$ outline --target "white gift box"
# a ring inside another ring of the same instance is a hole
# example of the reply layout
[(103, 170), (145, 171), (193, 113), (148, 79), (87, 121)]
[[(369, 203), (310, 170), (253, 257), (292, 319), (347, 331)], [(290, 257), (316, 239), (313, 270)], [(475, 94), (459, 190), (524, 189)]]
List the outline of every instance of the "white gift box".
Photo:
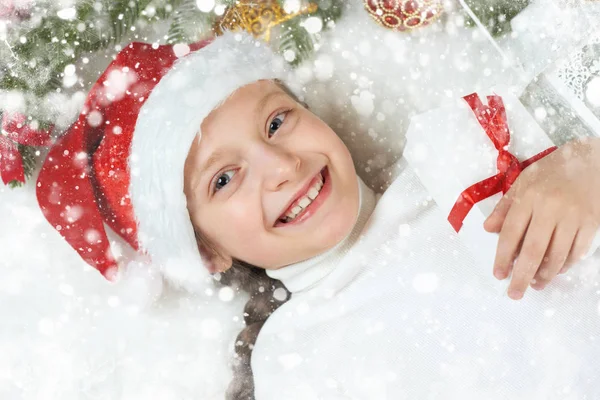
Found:
[[(403, 154), (443, 213), (447, 217), (463, 191), (474, 184), (498, 174), (497, 163), (498, 151), (478, 121), (475, 113), (464, 99), (460, 98), (448, 105), (413, 117), (407, 133), (407, 144)], [(508, 150), (522, 162), (553, 146), (552, 142), (517, 98), (508, 88), (498, 87), (488, 93), (479, 93), (482, 104), (487, 105), (487, 96), (495, 94), (501, 96), (506, 110), (510, 139)], [(491, 213), (502, 196), (501, 192), (475, 204), (464, 220), (458, 235), (471, 251), (476, 262), (484, 268), (489, 268), (491, 278), (499, 235), (486, 232), (483, 227), (484, 221)], [(589, 255), (600, 245), (600, 233), (598, 234)]]

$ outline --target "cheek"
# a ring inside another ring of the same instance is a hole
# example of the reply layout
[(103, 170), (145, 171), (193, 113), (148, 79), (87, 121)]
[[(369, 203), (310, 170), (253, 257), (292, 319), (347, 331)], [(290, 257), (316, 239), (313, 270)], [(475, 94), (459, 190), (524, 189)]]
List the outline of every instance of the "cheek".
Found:
[(348, 152), (343, 143), (337, 134), (324, 122), (312, 114), (304, 118), (298, 127), (300, 132), (302, 132), (302, 138), (307, 144), (310, 143), (314, 150), (325, 153), (331, 153)]
[(229, 201), (227, 204), (220, 207), (213, 207), (206, 209), (203, 216), (205, 219), (202, 225), (210, 236), (233, 255), (236, 255), (240, 249), (245, 247), (258, 237), (257, 232), (263, 228), (261, 207), (250, 202), (241, 202)]

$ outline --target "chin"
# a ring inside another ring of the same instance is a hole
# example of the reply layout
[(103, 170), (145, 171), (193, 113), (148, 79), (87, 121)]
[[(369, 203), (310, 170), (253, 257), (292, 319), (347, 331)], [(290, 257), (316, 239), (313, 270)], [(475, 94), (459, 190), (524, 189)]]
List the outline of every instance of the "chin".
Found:
[(358, 211), (358, 198), (356, 201), (356, 205), (352, 207), (347, 207), (341, 212), (333, 218), (331, 218), (323, 228), (319, 230), (319, 235), (315, 235), (320, 239), (320, 243), (328, 243), (328, 249), (333, 247), (347, 237), (351, 232), (356, 222)]

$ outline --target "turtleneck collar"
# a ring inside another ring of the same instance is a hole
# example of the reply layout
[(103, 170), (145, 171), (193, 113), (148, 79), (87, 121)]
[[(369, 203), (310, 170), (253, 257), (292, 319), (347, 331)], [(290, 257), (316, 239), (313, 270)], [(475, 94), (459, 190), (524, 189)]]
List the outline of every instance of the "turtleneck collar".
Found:
[(311, 288), (328, 275), (333, 272), (346, 254), (357, 241), (367, 221), (375, 208), (377, 199), (375, 193), (357, 176), (359, 191), (359, 211), (354, 225), (350, 233), (341, 241), (337, 245), (323, 253), (309, 259), (274, 270), (265, 271), (270, 278), (281, 280), (290, 292), (294, 293), (306, 290)]

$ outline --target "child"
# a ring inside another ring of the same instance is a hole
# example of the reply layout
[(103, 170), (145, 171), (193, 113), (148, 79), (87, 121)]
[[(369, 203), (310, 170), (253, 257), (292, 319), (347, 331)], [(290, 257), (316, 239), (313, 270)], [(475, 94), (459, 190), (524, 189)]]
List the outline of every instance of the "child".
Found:
[[(280, 82), (286, 78), (282, 61), (247, 36), (226, 34), (175, 61), (172, 48), (131, 45), (106, 70), (136, 75), (121, 99), (107, 101), (103, 91), (104, 74), (92, 91), (81, 118), (51, 151), (38, 180), (38, 198), (47, 217), (81, 255), (111, 279), (117, 264), (110, 256), (102, 219), (131, 244), (144, 250), (168, 281), (191, 290), (204, 290), (209, 271), (223, 282), (248, 281), (252, 288), (245, 330), (235, 343), (241, 354), (229, 395), (233, 398), (281, 399), (354, 398), (595, 398), (600, 396), (598, 369), (600, 320), (597, 282), (576, 283), (560, 275), (552, 285), (517, 302), (498, 295), (490, 281), (491, 267), (476, 265), (403, 159), (398, 165), (399, 176), (380, 199), (357, 177), (349, 152), (335, 132), (300, 104)], [(584, 169), (597, 168), (589, 177), (598, 176), (598, 141), (578, 144), (588, 151), (577, 158)], [(576, 186), (588, 189), (586, 205), (594, 203), (600, 184), (575, 176)], [(76, 205), (84, 210), (83, 217), (65, 221), (65, 211)], [(89, 134), (97, 127), (103, 131), (99, 148)], [(80, 161), (82, 152), (92, 154), (93, 170)], [(544, 160), (549, 172), (565, 152)], [(101, 113), (103, 125), (89, 123), (93, 112)], [(291, 299), (273, 312), (288, 296), (279, 281), (291, 292)], [(138, 62), (139, 52), (152, 61)], [(536, 168), (542, 179), (546, 169)]]

